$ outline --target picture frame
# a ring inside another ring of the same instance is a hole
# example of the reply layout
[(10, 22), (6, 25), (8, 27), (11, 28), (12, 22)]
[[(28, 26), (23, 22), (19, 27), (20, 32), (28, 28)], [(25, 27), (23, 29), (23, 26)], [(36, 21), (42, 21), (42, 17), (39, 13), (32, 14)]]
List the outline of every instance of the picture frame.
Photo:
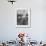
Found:
[(17, 8), (16, 11), (16, 27), (19, 28), (25, 28), (29, 27), (30, 29), (31, 25), (31, 8)]

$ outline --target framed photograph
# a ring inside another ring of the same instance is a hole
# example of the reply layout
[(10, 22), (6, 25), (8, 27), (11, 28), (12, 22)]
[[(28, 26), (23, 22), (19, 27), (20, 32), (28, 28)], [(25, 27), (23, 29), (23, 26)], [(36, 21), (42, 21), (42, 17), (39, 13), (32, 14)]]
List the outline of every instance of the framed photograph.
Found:
[(29, 8), (17, 8), (16, 13), (16, 27), (23, 27), (21, 28), (26, 27), (31, 27), (31, 9)]

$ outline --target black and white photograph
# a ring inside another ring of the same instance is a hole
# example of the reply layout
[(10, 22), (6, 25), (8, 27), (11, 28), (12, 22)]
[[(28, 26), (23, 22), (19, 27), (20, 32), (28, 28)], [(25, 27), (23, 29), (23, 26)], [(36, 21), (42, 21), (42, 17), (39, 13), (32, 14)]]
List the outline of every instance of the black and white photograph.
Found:
[(29, 27), (30, 25), (30, 20), (31, 16), (30, 13), (30, 9), (28, 8), (20, 8), (22, 9), (17, 9), (17, 15), (16, 13), (17, 17), (16, 15), (17, 19), (16, 17), (17, 27)]

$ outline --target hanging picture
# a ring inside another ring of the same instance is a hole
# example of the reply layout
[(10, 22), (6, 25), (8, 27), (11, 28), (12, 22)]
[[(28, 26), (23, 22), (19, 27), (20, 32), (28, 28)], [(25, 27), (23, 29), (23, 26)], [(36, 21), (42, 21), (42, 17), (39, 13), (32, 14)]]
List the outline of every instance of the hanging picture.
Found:
[(29, 8), (18, 8), (16, 12), (16, 27), (30, 27), (31, 25), (31, 9)]

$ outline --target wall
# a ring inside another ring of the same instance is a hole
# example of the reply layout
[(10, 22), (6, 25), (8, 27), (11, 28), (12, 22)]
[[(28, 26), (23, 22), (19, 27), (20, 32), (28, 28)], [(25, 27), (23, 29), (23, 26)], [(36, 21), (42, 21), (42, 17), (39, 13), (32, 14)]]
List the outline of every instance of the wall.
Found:
[[(46, 18), (46, 5), (45, 7), (46, 3), (45, 4), (46, 1), (44, 0), (17, 0), (17, 1), (13, 6), (12, 4), (7, 2), (7, 0), (0, 0), (0, 40), (12, 40), (10, 39), (15, 40), (19, 31), (20, 32), (23, 31), (21, 32), (25, 31), (23, 32), (30, 34), (32, 39), (35, 40), (39, 41), (42, 40), (46, 40), (46, 35), (45, 37), (46, 33), (46, 20), (45, 22)], [(16, 28), (16, 13), (15, 15), (16, 11), (16, 8), (31, 8), (31, 28)]]

